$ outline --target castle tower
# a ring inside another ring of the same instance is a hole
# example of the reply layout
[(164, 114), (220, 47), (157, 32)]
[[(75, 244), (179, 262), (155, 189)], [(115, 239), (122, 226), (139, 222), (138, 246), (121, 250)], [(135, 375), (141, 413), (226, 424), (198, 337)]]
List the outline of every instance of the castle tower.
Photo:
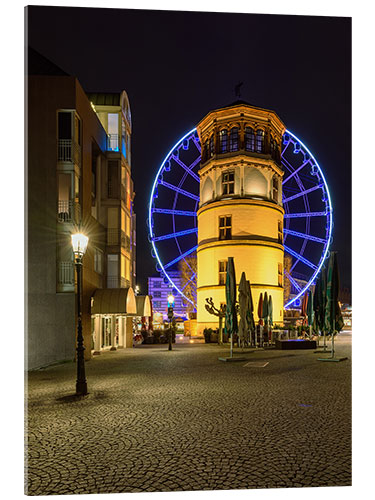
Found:
[(281, 147), (285, 126), (274, 111), (254, 107), (241, 100), (230, 106), (209, 112), (197, 126), (202, 149), (200, 176), (200, 203), (198, 213), (197, 286), (197, 330), (200, 335), (205, 327), (217, 328), (217, 319), (205, 310), (206, 298), (212, 297), (216, 306), (225, 303), (226, 262), (229, 256), (233, 257), (236, 271), (237, 286), (243, 270), (251, 284), (254, 306), (254, 319), (258, 320), (257, 311), (260, 292), (271, 295), (273, 303), (273, 322), (283, 323), (283, 221)]

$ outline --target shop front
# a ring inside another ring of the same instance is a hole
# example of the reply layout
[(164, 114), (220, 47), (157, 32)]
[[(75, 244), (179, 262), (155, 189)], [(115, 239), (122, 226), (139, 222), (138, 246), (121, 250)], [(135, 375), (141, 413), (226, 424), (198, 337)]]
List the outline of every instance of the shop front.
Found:
[(92, 339), (91, 348), (94, 355), (106, 350), (115, 350), (119, 348), (129, 348), (133, 346), (133, 319), (137, 314), (137, 307), (135, 294), (132, 287), (126, 288), (112, 289), (97, 289), (94, 293), (91, 300), (91, 323)]

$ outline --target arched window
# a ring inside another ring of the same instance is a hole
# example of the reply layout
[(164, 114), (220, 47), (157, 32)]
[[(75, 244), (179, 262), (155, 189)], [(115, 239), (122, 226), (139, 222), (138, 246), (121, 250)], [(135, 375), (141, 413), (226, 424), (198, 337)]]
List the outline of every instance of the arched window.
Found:
[(209, 146), (210, 156), (211, 158), (214, 154), (214, 137), (212, 134), (209, 141)]
[(202, 161), (204, 162), (208, 160), (209, 156), (209, 142), (207, 139), (204, 144), (203, 151), (203, 156)]
[(226, 129), (222, 129), (220, 132), (220, 151), (221, 153), (225, 153), (228, 152), (228, 133)]
[(270, 153), (272, 158), (274, 158), (275, 152), (275, 148), (274, 141), (271, 135), (270, 138)]
[(245, 130), (245, 150), (253, 152), (255, 148), (255, 138), (253, 129), (250, 127), (246, 127)]
[(239, 140), (238, 127), (233, 127), (230, 132), (230, 151), (238, 151), (239, 147)]
[(256, 139), (256, 152), (259, 153), (264, 153), (264, 131), (260, 129), (257, 130)]
[(278, 202), (278, 180), (276, 176), (276, 174), (273, 178), (273, 183), (272, 197), (273, 201)]

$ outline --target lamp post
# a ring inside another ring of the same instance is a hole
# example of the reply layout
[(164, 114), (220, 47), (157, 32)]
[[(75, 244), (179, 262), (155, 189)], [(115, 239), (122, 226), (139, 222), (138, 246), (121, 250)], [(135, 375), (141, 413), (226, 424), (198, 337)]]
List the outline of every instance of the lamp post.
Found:
[(174, 299), (175, 301), (173, 294), (169, 294), (167, 299), (168, 303), (168, 316), (170, 325), (169, 326), (169, 345), (168, 350), (172, 350), (172, 323), (173, 315)]
[(77, 355), (77, 370), (76, 393), (78, 395), (87, 395), (87, 384), (85, 375), (84, 354), (85, 347), (83, 343), (82, 324), (82, 274), (83, 256), (86, 251), (88, 243), (88, 237), (81, 233), (76, 233), (71, 236), (73, 250), (75, 258), (75, 264), (77, 275), (77, 349), (76, 347)]

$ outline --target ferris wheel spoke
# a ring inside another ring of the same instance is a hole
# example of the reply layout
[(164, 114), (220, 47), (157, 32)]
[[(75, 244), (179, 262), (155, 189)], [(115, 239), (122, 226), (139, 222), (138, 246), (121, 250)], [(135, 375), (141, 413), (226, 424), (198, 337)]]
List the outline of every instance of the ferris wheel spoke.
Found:
[(174, 238), (174, 237), (178, 237), (193, 233), (197, 233), (197, 228), (193, 228), (187, 230), (171, 233), (153, 238), (152, 241), (159, 241)]
[(199, 176), (197, 175), (192, 171), (190, 167), (189, 167), (176, 156), (173, 155), (172, 158), (175, 162), (179, 165), (187, 172), (199, 183), (200, 181)]
[(284, 214), (284, 218), (288, 219), (293, 218), (313, 217), (320, 216), (326, 216), (327, 214), (327, 212), (304, 212), (302, 213), (288, 213)]
[(182, 291), (184, 291), (186, 287), (187, 287), (189, 283), (193, 281), (196, 275), (196, 273), (193, 273), (193, 274), (185, 284), (181, 290)]
[(196, 251), (197, 247), (197, 245), (187, 251), (182, 254), (181, 254), (176, 258), (168, 263), (164, 266), (164, 269), (166, 269), (178, 262), (185, 257)]
[(323, 184), (319, 184), (311, 188), (300, 192), (295, 195), (291, 196), (287, 198), (283, 199), (283, 203), (286, 203), (292, 200), (314, 191), (318, 189), (320, 189), (324, 187), (324, 185)]
[(296, 259), (302, 262), (315, 270), (317, 269), (317, 266), (304, 257), (285, 245), (284, 243), (284, 250), (294, 257), (296, 257)]
[(197, 196), (176, 186), (173, 185), (163, 180), (160, 180), (160, 184), (183, 195), (193, 199), (194, 200), (199, 201), (199, 196)]
[(286, 234), (301, 238), (325, 244), (326, 242), (326, 240), (318, 237), (303, 233), (287, 229), (284, 229), (284, 234)]
[[(284, 179), (282, 183), (283, 185), (296, 175), (299, 171), (305, 167), (310, 160), (308, 160), (304, 162), (285, 179)], [(282, 160), (282, 162), (283, 164), (285, 160)]]
[(194, 143), (196, 147), (200, 154), (201, 152), (201, 146), (198, 138), (197, 138), (194, 134), (192, 138)]
[(295, 280), (289, 273), (285, 271), (285, 274), (288, 279), (298, 292), (300, 292), (302, 289), (298, 283)]
[(152, 213), (158, 213), (165, 214), (176, 215), (189, 216), (196, 217), (196, 212), (194, 211), (190, 211), (176, 210), (160, 208), (153, 208), (152, 211)]

